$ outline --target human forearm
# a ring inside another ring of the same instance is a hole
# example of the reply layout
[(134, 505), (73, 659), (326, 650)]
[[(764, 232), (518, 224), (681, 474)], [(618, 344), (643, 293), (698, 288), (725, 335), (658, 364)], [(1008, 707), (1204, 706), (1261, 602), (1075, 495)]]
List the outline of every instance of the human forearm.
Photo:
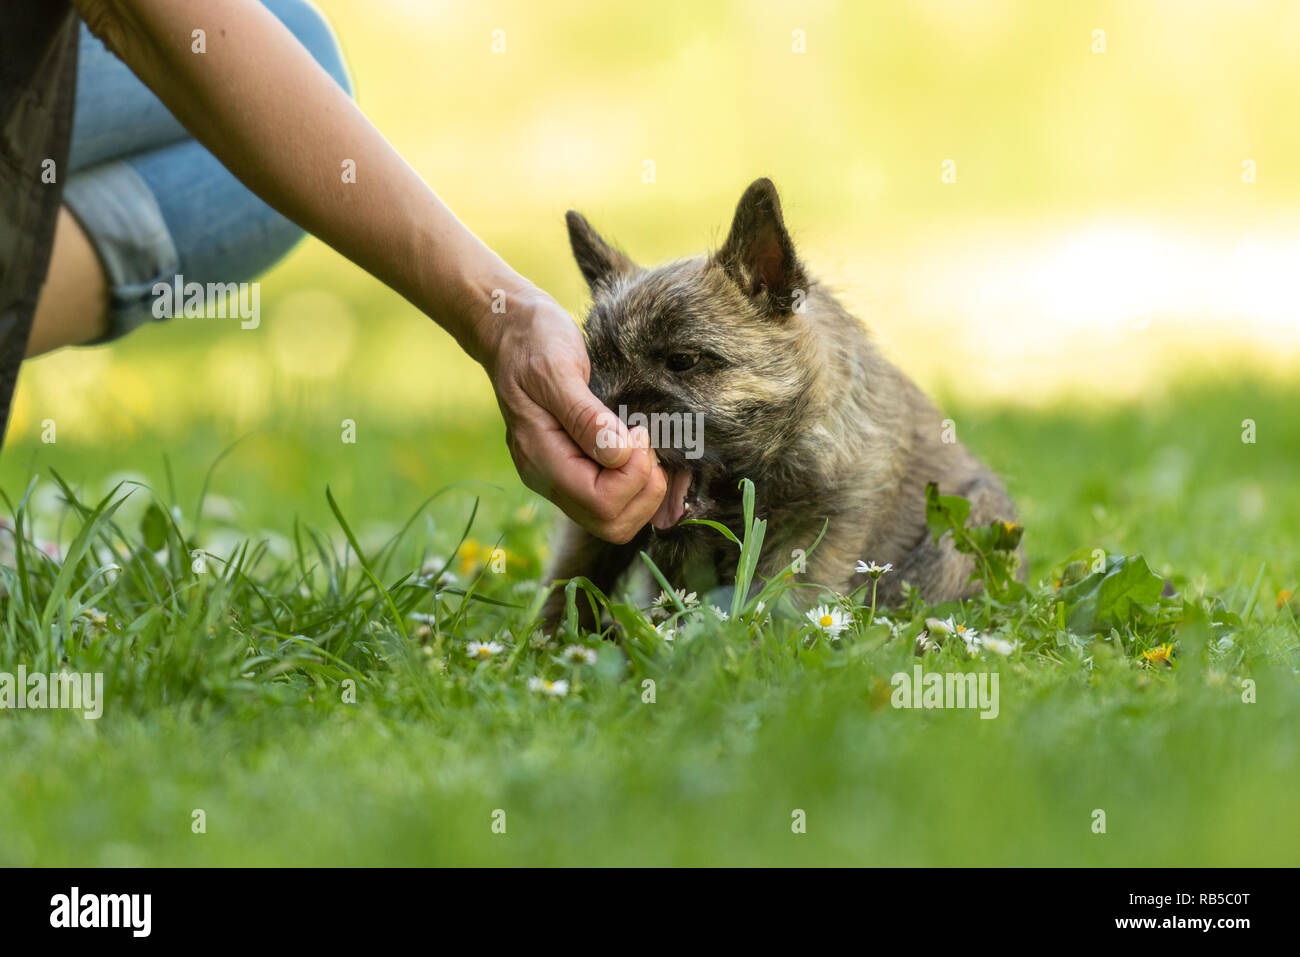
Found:
[[(150, 87), (185, 126), (254, 193), (400, 293), (451, 332), (465, 350), (487, 368), (506, 424), (508, 445), (522, 478), (590, 531), (609, 540), (627, 542), (645, 525), (662, 499), (667, 482), (643, 429), (630, 431), (589, 392), (589, 360), (581, 333), (565, 310), (517, 274), (461, 224), (284, 27), (255, 0), (73, 0), (91, 29)], [(204, 53), (196, 51), (194, 31), (203, 30)], [(503, 294), (505, 310), (494, 309)]]
[[(494, 290), (503, 290), (509, 300), (533, 294), (532, 287), (464, 227), (276, 18), (253, 0), (207, 0), (201, 4), (167, 0), (75, 0), (90, 28), (139, 75), (188, 129), (242, 181), (267, 202), (387, 284), (449, 330), (471, 356), (489, 362), (501, 317), (491, 309)], [(205, 53), (194, 52), (194, 30), (204, 30)]]

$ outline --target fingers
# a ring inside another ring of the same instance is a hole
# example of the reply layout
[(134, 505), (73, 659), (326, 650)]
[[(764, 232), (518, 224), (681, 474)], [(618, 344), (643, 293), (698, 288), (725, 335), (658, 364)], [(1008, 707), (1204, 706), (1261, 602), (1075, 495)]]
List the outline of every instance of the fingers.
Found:
[(649, 444), (649, 435), (639, 427), (630, 433), (626, 461), (619, 468), (601, 468), (583, 456), (561, 458), (553, 475), (555, 483), (553, 499), (568, 515), (593, 534), (608, 541), (622, 543), (631, 540), (649, 521), (666, 493), (667, 479)]
[(598, 538), (620, 544), (629, 541), (648, 523), (666, 494), (667, 480), (649, 443), (648, 433), (642, 428), (633, 429), (628, 435), (625, 461), (619, 468), (602, 468), (579, 450), (566, 431), (556, 423), (551, 428), (540, 428), (534, 423), (517, 429), (512, 446), (521, 474), (534, 476), (530, 485), (547, 496), (575, 521)]
[(645, 473), (645, 482), (623, 509), (621, 513), (604, 533), (596, 532), (599, 536), (619, 544), (628, 541), (647, 525), (660, 506), (667, 492), (667, 477), (653, 450), (649, 448), (648, 434), (641, 429), (635, 429), (644, 437), (645, 447), (637, 447), (624, 470), (638, 468)]
[(558, 421), (572, 441), (588, 456), (608, 468), (618, 469), (632, 458), (632, 449), (628, 439), (628, 431), (620, 419), (592, 394), (585, 380), (574, 372), (556, 371), (552, 374), (541, 378), (538, 382), (540, 402)]
[(531, 324), (516, 326), (515, 338), (500, 350), (510, 361), (497, 363), (494, 381), (508, 430), (508, 440), (515, 463), (526, 484), (554, 501), (565, 513), (593, 535), (620, 544), (631, 540), (650, 520), (666, 493), (667, 481), (644, 428), (630, 430), (592, 392), (588, 385), (589, 367), (585, 344), (575, 323), (549, 299), (546, 308), (535, 313)]

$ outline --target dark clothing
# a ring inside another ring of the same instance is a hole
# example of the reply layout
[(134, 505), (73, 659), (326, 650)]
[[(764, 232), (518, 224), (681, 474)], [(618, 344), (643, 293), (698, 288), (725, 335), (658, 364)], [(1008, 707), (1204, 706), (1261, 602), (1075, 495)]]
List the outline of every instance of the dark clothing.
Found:
[(38, 297), (46, 276), (65, 176), (74, 109), (78, 22), (67, 0), (6, 0), (0, 8), (0, 440), (8, 421), (10, 406)]

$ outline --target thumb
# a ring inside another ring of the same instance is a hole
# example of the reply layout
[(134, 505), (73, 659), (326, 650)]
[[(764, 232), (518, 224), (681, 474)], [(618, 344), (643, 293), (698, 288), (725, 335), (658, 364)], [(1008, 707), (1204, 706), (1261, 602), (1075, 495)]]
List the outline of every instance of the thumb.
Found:
[(544, 384), (543, 404), (583, 452), (606, 468), (619, 468), (627, 461), (633, 451), (627, 428), (617, 416), (598, 400), (581, 378), (566, 374)]

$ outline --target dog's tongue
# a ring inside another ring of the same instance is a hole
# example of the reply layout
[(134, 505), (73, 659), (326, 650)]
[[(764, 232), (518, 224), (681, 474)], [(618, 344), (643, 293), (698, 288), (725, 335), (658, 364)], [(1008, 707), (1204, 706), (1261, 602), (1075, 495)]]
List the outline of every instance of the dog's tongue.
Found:
[(668, 472), (668, 486), (663, 500), (651, 521), (656, 529), (665, 530), (674, 526), (683, 516), (686, 510), (685, 501), (691, 483), (691, 473), (687, 468), (683, 470)]

